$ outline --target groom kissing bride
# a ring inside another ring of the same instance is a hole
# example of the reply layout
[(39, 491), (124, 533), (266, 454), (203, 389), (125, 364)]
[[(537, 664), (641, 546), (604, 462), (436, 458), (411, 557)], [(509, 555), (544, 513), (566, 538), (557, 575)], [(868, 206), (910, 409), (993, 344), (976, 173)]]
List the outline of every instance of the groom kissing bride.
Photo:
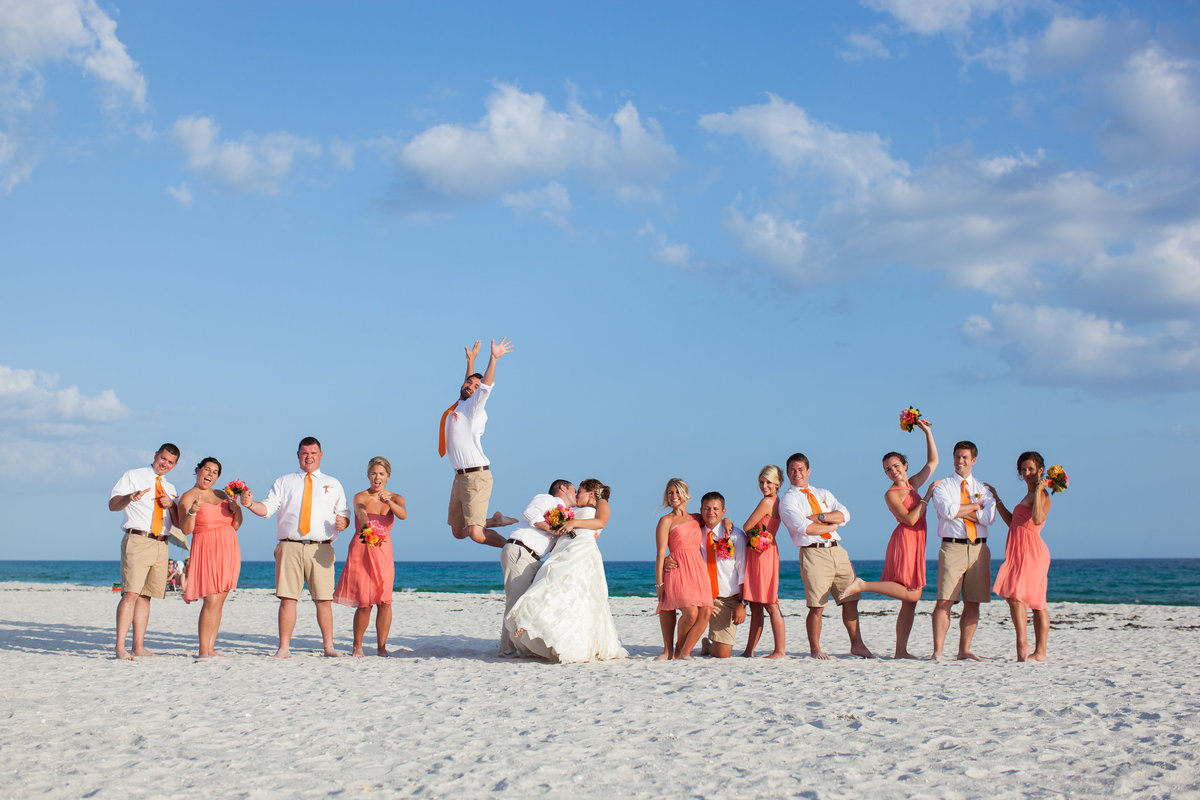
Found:
[[(608, 520), (610, 488), (596, 479), (586, 479), (576, 488), (569, 480), (555, 479), (547, 493), (535, 495), (522, 514), (519, 525), (500, 551), (506, 601), (498, 655), (502, 657), (538, 656), (556, 662), (575, 662), (626, 657), (626, 651), (620, 645), (608, 603), (607, 584), (602, 559), (596, 541)], [(574, 515), (555, 527), (546, 519), (549, 512), (560, 507), (574, 510)]]

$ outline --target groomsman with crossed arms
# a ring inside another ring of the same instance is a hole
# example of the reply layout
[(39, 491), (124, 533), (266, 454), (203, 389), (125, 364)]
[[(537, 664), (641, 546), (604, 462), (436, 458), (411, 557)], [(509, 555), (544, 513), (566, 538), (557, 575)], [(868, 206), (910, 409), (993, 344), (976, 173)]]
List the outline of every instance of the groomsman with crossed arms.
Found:
[(256, 515), (267, 518), (279, 511), (277, 522), (277, 545), (274, 552), (276, 564), (276, 595), (280, 601), (278, 615), (279, 645), (275, 658), (290, 657), (290, 640), (295, 626), (297, 601), (306, 582), (315, 606), (325, 657), (341, 656), (333, 648), (331, 596), (335, 587), (334, 572), (335, 558), (333, 544), (339, 533), (348, 527), (350, 520), (347, 500), (341, 483), (318, 470), (323, 456), (320, 443), (314, 436), (300, 440), (297, 454), (300, 470), (277, 478), (264, 501), (254, 501), (252, 491), (243, 492), (241, 503)]
[(800, 565), (807, 607), (806, 628), (811, 654), (814, 658), (827, 660), (831, 658), (820, 648), (823, 608), (832, 594), (842, 609), (842, 619), (851, 643), (851, 654), (866, 658), (874, 657), (863, 641), (859, 627), (858, 598), (843, 603), (840, 599), (855, 576), (852, 564), (840, 542), (839, 527), (850, 521), (849, 511), (830, 491), (809, 486), (810, 463), (803, 453), (795, 453), (787, 460), (787, 473), (791, 486), (780, 500), (779, 514), (794, 543), (800, 550)]
[[(155, 453), (151, 465), (126, 471), (113, 488), (108, 505), (110, 511), (124, 511), (122, 527), (125, 532), (121, 545), (121, 560), (120, 564), (122, 595), (116, 615), (116, 659), (133, 660), (135, 656), (153, 656), (144, 646), (144, 637), (148, 622), (151, 597), (165, 598), (168, 554), (167, 535), (175, 518), (175, 487), (162, 477), (174, 468), (180, 455), (178, 447), (171, 443), (163, 443)], [(133, 631), (132, 656), (125, 648), (125, 640), (132, 624)]]
[(988, 527), (995, 522), (996, 500), (987, 486), (971, 474), (979, 451), (971, 441), (960, 441), (954, 445), (953, 460), (956, 476), (938, 481), (934, 488), (931, 503), (938, 517), (938, 533), (941, 538), (938, 560), (937, 597), (932, 617), (933, 649), (932, 660), (941, 660), (952, 606), (961, 598), (964, 605), (960, 618), (959, 660), (983, 660), (971, 651), (970, 645), (978, 623), (980, 603), (991, 601), (990, 551), (987, 544)]

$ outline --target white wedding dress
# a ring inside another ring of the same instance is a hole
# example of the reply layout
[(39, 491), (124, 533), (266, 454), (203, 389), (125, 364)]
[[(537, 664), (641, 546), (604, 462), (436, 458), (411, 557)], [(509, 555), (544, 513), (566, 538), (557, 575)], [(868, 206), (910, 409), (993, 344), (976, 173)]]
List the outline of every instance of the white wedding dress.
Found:
[[(603, 562), (595, 537), (600, 531), (578, 529), (575, 537), (560, 536), (539, 569), (531, 586), (517, 601), (504, 621), (522, 651), (557, 662), (566, 663), (625, 658), (628, 654), (620, 644), (608, 601), (608, 590)], [(576, 510), (577, 519), (594, 518), (595, 508), (581, 507)]]

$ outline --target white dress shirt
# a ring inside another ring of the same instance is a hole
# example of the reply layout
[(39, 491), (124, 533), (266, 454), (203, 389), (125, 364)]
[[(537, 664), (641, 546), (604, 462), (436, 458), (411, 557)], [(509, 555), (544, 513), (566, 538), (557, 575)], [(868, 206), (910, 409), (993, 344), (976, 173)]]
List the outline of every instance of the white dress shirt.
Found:
[[(728, 559), (717, 556), (715, 560), (717, 573), (719, 597), (726, 598), (741, 594), (743, 582), (744, 583), (747, 539), (743, 531), (735, 526), (730, 536), (734, 543), (734, 556)], [(715, 531), (702, 524), (705, 551), (703, 555), (707, 563), (707, 547)], [(719, 522), (715, 530), (717, 540), (724, 536), (724, 524)]]
[[(779, 501), (779, 512), (782, 522), (786, 527), (794, 544), (800, 548), (819, 543), (830, 541), (840, 541), (841, 537), (837, 530), (832, 531), (828, 540), (819, 535), (811, 536), (806, 533), (808, 526), (814, 523), (807, 518), (814, 513), (804, 489), (792, 485)], [(844, 516), (844, 521), (839, 526), (847, 523), (851, 520), (849, 510), (837, 500), (835, 496), (827, 490), (811, 487), (807, 487), (818, 502), (822, 514), (840, 510)]]
[[(521, 524), (510, 534), (510, 538), (525, 545), (541, 558), (552, 548), (558, 537), (535, 527), (535, 523), (544, 522), (546, 513), (560, 504), (565, 504), (561, 498), (545, 493), (534, 496), (521, 515)], [(584, 533), (592, 534), (591, 530)]]
[[(158, 476), (151, 466), (129, 470), (123, 474), (111, 491), (110, 498), (129, 494), (133, 492), (149, 489), (141, 498), (128, 504), (125, 508), (122, 526), (124, 530), (133, 529), (151, 531), (153, 512), (155, 505), (155, 480)], [(178, 500), (175, 487), (163, 477), (162, 484), (164, 492), (174, 500)], [(162, 535), (167, 534), (171, 528), (170, 509), (164, 509), (163, 528)]]
[(460, 401), (457, 407), (448, 417), (446, 423), (447, 456), (453, 469), (459, 470), (490, 465), (489, 461), (482, 451), (481, 437), (484, 432), (487, 419), (485, 405), (494, 386), (481, 383), (471, 397), (464, 401)]
[(343, 488), (339, 481), (319, 471), (312, 472), (313, 484), (310, 517), (310, 532), (306, 537), (299, 533), (300, 514), (302, 505), (306, 472), (299, 471), (282, 476), (274, 482), (266, 498), (262, 501), (269, 517), (279, 512), (277, 523), (277, 540), (287, 539), (304, 541), (331, 542), (337, 539), (336, 516), (342, 516), (352, 520)]
[[(964, 520), (955, 518), (962, 506), (961, 495), (962, 478), (955, 473), (949, 477), (938, 482), (932, 496), (931, 503), (938, 517), (938, 535), (944, 539), (968, 539)], [(966, 479), (968, 493), (974, 503), (977, 494), (982, 501), (982, 508), (976, 512), (976, 535), (979, 540), (988, 537), (988, 526), (994, 523), (997, 512), (994, 498), (986, 486), (972, 475)]]

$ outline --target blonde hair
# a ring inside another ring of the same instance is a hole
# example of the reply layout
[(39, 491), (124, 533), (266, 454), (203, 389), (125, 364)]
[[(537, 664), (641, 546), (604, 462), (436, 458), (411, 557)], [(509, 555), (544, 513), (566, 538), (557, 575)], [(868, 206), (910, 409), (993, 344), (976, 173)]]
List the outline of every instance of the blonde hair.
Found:
[(688, 485), (683, 479), (677, 478), (673, 478), (668, 481), (664, 491), (662, 505), (661, 507), (669, 507), (667, 494), (671, 488), (675, 488), (679, 493), (685, 504), (691, 499), (690, 493)]
[(392, 472), (392, 468), (388, 458), (381, 456), (370, 458), (367, 468), (368, 475), (371, 469), (371, 468), (377, 465), (383, 467), (387, 475), (391, 478)]
[(590, 478), (580, 482), (579, 489), (593, 493), (597, 499), (608, 501), (611, 491), (609, 486), (604, 484), (597, 479)]
[(770, 464), (763, 467), (757, 476), (760, 480), (764, 478), (777, 487), (781, 487), (783, 480), (783, 472), (777, 465)]

